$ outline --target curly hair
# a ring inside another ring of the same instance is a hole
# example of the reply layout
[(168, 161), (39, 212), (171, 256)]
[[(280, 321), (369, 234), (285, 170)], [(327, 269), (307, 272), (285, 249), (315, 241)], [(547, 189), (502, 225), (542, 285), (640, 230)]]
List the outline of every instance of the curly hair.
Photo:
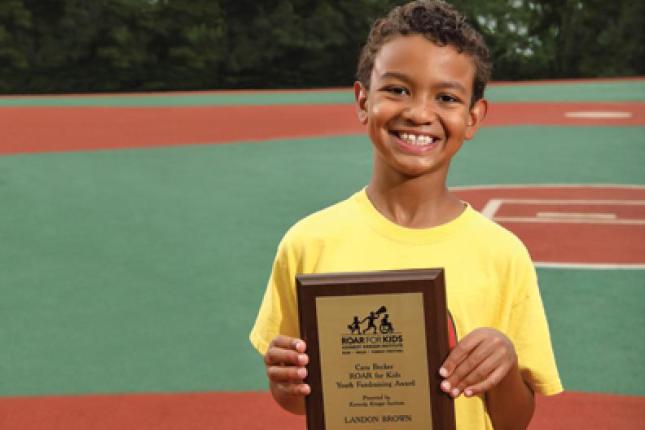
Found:
[(441, 0), (418, 0), (396, 7), (386, 16), (377, 20), (373, 25), (369, 34), (367, 41), (360, 54), (357, 71), (357, 78), (365, 87), (369, 88), (372, 69), (377, 55), (382, 46), (396, 36), (420, 34), (430, 41), (440, 46), (453, 46), (461, 53), (465, 53), (472, 57), (475, 67), (472, 103), (483, 98), (485, 88), (491, 74), (492, 67), (489, 50), (480, 34), (466, 22), (465, 17), (452, 6)]

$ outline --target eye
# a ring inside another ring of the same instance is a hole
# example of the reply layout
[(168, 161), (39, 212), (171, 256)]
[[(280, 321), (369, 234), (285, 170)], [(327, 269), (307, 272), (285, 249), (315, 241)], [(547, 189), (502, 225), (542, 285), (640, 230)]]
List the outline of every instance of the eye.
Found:
[(394, 95), (400, 96), (405, 95), (410, 95), (410, 93), (408, 89), (404, 87), (400, 86), (391, 86), (389, 87), (385, 87), (384, 90), (385, 91)]
[(441, 94), (437, 97), (440, 102), (450, 104), (456, 103), (460, 103), (461, 101), (459, 98), (449, 94)]

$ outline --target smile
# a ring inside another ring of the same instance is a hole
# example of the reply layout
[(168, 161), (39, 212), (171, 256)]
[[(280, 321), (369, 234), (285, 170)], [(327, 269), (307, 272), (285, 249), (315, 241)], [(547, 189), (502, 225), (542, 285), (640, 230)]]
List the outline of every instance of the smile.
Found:
[(407, 144), (420, 147), (428, 146), (433, 144), (439, 139), (433, 136), (422, 134), (415, 134), (407, 132), (393, 132), (397, 137)]

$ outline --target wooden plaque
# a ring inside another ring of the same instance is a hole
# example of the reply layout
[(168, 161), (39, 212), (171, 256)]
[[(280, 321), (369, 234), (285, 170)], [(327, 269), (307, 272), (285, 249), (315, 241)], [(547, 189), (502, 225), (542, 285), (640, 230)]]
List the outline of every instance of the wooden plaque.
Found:
[(452, 398), (440, 390), (441, 378), (438, 371), (449, 352), (444, 278), (442, 268), (371, 272), (300, 275), (296, 276), (301, 337), (306, 343), (310, 360), (306, 382), (311, 386), (311, 393), (306, 399), (308, 430), (354, 430), (358, 429), (381, 430), (455, 430), (454, 404)]

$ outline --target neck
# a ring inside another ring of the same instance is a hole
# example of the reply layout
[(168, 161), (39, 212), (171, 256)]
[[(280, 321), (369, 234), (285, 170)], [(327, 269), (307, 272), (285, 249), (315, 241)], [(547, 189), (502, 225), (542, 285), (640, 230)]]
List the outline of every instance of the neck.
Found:
[(450, 193), (445, 184), (446, 174), (440, 172), (414, 177), (406, 177), (390, 169), (377, 172), (376, 168), (367, 189), (368, 197), (377, 210), (388, 219), (396, 224), (410, 228), (429, 228), (444, 224), (458, 217), (464, 211), (464, 205), (457, 197)]

